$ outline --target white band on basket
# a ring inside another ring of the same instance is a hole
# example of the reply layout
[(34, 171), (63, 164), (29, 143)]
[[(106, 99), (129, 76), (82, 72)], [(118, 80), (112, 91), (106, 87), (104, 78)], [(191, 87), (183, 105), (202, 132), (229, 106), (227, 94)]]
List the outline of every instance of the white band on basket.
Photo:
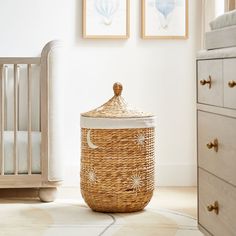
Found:
[(137, 118), (94, 118), (81, 116), (80, 118), (80, 122), (81, 128), (94, 129), (120, 129), (139, 128), (150, 128), (155, 127), (155, 117)]

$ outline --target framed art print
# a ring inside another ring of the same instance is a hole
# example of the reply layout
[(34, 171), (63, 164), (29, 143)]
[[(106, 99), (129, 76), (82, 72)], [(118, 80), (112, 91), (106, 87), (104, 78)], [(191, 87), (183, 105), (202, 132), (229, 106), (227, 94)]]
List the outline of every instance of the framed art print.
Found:
[(83, 0), (83, 38), (100, 39), (127, 39), (129, 36), (129, 10), (130, 12), (129, 5), (129, 0)]
[(188, 39), (188, 0), (142, 0), (142, 38), (147, 39)]

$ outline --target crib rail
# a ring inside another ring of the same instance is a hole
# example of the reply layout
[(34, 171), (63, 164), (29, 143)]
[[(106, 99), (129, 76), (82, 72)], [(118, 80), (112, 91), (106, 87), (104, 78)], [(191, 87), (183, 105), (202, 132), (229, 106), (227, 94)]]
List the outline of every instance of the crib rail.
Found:
[(39, 64), (40, 62), (40, 57), (0, 57), (0, 65), (9, 64)]
[(28, 175), (32, 175), (32, 65), (40, 64), (40, 57), (29, 57), (21, 58), (15, 57), (13, 58), (7, 57), (3, 58), (0, 58), (0, 110), (1, 114), (0, 117), (0, 138), (1, 136), (0, 145), (0, 175), (5, 175), (5, 170), (4, 165), (5, 161), (4, 142), (4, 133), (6, 129), (6, 113), (7, 115), (6, 108), (6, 83), (8, 79), (8, 69), (9, 65), (13, 66), (13, 72), (14, 90), (13, 94), (14, 100), (13, 98), (14, 103), (13, 108), (14, 106), (14, 123), (13, 127), (14, 139), (13, 155), (14, 163), (14, 175), (19, 175), (18, 156), (18, 142), (19, 120), (19, 89), (20, 69), (20, 65), (25, 65), (27, 68), (27, 97), (28, 105), (27, 103), (28, 116), (27, 114), (28, 119), (27, 132), (28, 138), (27, 159), (28, 171)]

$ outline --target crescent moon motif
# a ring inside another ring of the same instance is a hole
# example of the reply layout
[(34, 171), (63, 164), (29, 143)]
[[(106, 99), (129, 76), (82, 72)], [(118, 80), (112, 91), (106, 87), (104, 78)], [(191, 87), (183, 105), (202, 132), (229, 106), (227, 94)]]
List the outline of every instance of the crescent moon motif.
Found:
[(91, 140), (90, 136), (91, 130), (88, 130), (87, 135), (87, 142), (88, 146), (92, 149), (95, 149), (99, 147), (97, 146), (91, 142)]

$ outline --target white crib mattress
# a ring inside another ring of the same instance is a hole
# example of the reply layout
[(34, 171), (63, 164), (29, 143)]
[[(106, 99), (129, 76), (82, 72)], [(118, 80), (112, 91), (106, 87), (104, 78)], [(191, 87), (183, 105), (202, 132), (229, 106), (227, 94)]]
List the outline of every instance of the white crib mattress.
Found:
[(208, 50), (212, 49), (216, 49), (230, 47), (235, 47), (236, 45), (236, 26), (230, 26), (232, 27), (227, 27), (220, 29), (214, 30), (206, 33), (205, 42), (205, 48)]
[[(28, 172), (28, 132), (26, 131), (18, 131), (17, 134), (17, 141), (18, 169), (18, 173), (21, 174), (27, 174)], [(4, 169), (5, 174), (13, 174), (14, 172), (14, 159), (13, 155), (14, 145), (14, 132), (12, 131), (5, 131), (4, 134)], [(39, 132), (32, 132), (31, 141), (32, 139), (32, 173), (37, 174), (41, 172), (40, 163), (40, 153), (41, 137), (41, 133)]]

